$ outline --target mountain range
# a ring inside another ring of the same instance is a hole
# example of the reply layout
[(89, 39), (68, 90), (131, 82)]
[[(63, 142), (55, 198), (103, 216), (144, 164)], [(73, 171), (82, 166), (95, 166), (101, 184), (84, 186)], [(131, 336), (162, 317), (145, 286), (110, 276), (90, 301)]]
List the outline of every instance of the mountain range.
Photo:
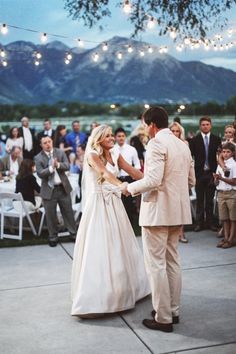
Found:
[[(36, 45), (30, 42), (18, 41), (0, 47), (6, 51), (8, 63), (6, 67), (0, 64), (0, 104), (13, 104), (17, 103), (32, 104), (54, 103), (61, 100), (66, 101), (75, 101), (95, 103), (147, 103), (204, 102), (213, 100), (224, 103), (230, 96), (236, 95), (236, 72), (226, 69), (205, 64), (198, 61), (182, 62), (167, 54), (160, 54), (157, 47), (152, 46), (153, 53), (147, 51), (149, 44), (121, 37), (114, 37), (107, 42), (108, 48), (107, 52), (102, 50), (102, 43), (92, 49), (70, 48), (58, 41), (51, 42), (43, 45)], [(37, 50), (43, 55), (39, 65), (35, 67), (33, 55)], [(66, 53), (72, 53), (72, 59), (67, 66), (64, 61)], [(117, 52), (122, 52), (123, 56), (122, 61), (117, 58)], [(92, 59), (97, 52), (99, 57), (95, 63)], [(128, 45), (133, 47), (132, 53), (127, 53)], [(145, 51), (145, 56), (140, 56), (141, 51)]]

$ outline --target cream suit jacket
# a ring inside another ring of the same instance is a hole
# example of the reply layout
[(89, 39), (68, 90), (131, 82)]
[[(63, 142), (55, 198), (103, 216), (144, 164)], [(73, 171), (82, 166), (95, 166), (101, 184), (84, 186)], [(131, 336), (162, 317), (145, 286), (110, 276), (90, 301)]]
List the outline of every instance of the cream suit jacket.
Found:
[(192, 224), (189, 193), (189, 187), (195, 185), (195, 176), (193, 162), (189, 147), (182, 141), (174, 136), (174, 134), (167, 128), (159, 131), (154, 138), (149, 141), (145, 157), (144, 175), (143, 179), (130, 183), (127, 190), (134, 196), (142, 193), (142, 199), (140, 211), (139, 222), (140, 226), (168, 226), (188, 224)]

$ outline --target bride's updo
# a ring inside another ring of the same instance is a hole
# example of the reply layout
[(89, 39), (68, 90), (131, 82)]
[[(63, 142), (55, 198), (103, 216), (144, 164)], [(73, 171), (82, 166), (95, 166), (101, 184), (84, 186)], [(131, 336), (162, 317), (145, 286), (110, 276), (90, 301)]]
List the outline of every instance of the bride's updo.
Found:
[(103, 149), (101, 145), (101, 144), (104, 140), (106, 136), (112, 132), (112, 130), (110, 126), (103, 124), (93, 129), (93, 130), (90, 137), (89, 138), (89, 144), (91, 149), (97, 151), (100, 157), (101, 156), (103, 155)]

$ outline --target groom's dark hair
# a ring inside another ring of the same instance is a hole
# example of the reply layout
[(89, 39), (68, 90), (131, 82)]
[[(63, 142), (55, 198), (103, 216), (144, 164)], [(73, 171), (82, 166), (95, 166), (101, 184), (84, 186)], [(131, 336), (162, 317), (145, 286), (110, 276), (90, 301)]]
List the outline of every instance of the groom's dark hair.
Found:
[(150, 108), (144, 112), (143, 117), (144, 121), (148, 126), (152, 123), (154, 123), (155, 124), (157, 128), (167, 128), (168, 126), (168, 115), (165, 109), (159, 106), (155, 106)]

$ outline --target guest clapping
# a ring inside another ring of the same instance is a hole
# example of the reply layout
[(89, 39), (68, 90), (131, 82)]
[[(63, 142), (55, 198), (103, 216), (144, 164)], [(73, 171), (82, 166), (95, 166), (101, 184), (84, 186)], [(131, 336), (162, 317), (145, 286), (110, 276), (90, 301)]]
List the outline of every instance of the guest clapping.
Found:
[(8, 154), (4, 157), (0, 159), (0, 171), (3, 176), (16, 176), (18, 173), (20, 165), (22, 161), (22, 151), (20, 147), (14, 146), (13, 147), (10, 154)]

